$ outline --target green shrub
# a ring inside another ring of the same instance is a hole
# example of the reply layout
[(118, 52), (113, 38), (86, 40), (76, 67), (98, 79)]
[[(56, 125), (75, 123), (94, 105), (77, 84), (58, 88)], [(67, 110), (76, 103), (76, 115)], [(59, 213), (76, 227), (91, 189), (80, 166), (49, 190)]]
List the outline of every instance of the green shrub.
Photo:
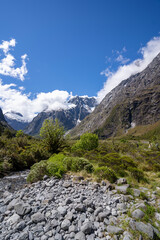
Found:
[(155, 163), (154, 165), (153, 163), (153, 169), (155, 172), (159, 172), (160, 170), (160, 164), (159, 163)]
[(137, 180), (138, 182), (146, 180), (145, 179), (144, 174), (142, 170), (132, 167), (129, 167), (128, 169), (130, 172), (133, 178)]
[(98, 136), (95, 134), (90, 133), (86, 133), (82, 135), (81, 134), (80, 140), (77, 141), (75, 145), (73, 145), (72, 150), (74, 151), (78, 149), (81, 149), (89, 151), (97, 148), (98, 146)]
[(58, 161), (60, 162), (54, 162), (51, 161), (47, 163), (47, 168), (46, 168), (49, 175), (50, 176), (55, 176), (59, 178), (60, 178), (62, 177), (65, 172), (66, 174), (66, 169), (62, 163), (63, 162)]
[(99, 167), (95, 169), (94, 173), (99, 181), (103, 179), (107, 179), (109, 182), (114, 183), (117, 179), (117, 177), (114, 171), (111, 169), (107, 167)]
[(66, 157), (65, 159), (64, 157), (63, 164), (67, 167), (65, 168), (69, 171), (77, 172), (83, 170), (85, 170), (90, 173), (93, 171), (93, 166), (87, 159), (78, 157)]
[(27, 177), (27, 182), (28, 182), (32, 183), (43, 179), (43, 176), (48, 174), (47, 169), (47, 161), (43, 160), (37, 163), (32, 166), (30, 172)]
[(24, 134), (22, 130), (18, 130), (16, 133), (16, 137), (22, 137)]

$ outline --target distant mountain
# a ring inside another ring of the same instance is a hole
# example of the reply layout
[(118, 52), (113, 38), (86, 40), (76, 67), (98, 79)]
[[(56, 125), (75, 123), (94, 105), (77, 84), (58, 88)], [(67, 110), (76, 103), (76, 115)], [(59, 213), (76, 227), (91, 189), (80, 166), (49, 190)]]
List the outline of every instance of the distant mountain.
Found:
[(11, 130), (12, 129), (8, 124), (5, 119), (4, 115), (1, 108), (0, 109), (0, 134), (2, 130), (2, 133), (5, 128), (9, 128)]
[(10, 126), (14, 129), (17, 130), (21, 130), (19, 129), (23, 130), (28, 124), (29, 123), (25, 121), (23, 115), (20, 113), (12, 111), (8, 112), (7, 111), (4, 115), (5, 119)]
[(24, 132), (27, 134), (31, 135), (35, 135), (39, 134), (40, 129), (42, 126), (44, 120), (48, 118), (53, 119), (57, 118), (62, 124), (67, 132), (69, 130), (71, 129), (80, 123), (88, 114), (92, 112), (97, 104), (96, 98), (95, 97), (81, 96), (76, 96), (71, 98), (68, 102), (71, 107), (67, 109), (54, 110), (50, 111), (44, 111), (38, 114), (28, 125), (25, 129)]
[(116, 87), (112, 91), (108, 93), (102, 101), (89, 116), (88, 116), (76, 127), (70, 131), (71, 136), (78, 136), (88, 131), (97, 133), (101, 138), (107, 138), (107, 137), (120, 135), (126, 133), (129, 129), (134, 127), (138, 125), (142, 125), (153, 124), (159, 120), (160, 120), (160, 52), (155, 59), (148, 65), (146, 69), (139, 73), (123, 81)]

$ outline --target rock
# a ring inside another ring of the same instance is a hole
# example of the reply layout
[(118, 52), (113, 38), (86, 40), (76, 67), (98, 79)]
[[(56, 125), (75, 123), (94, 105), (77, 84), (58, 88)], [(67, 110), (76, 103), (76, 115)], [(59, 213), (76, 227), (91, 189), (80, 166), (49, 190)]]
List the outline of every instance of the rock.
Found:
[(122, 210), (128, 209), (127, 208), (127, 207), (125, 203), (118, 203), (117, 205), (117, 209)]
[(155, 214), (155, 218), (159, 221), (160, 221), (160, 213), (156, 212)]
[(16, 229), (16, 230), (21, 231), (26, 227), (26, 225), (25, 221), (22, 220), (22, 221), (17, 224)]
[(124, 184), (126, 185), (118, 186), (116, 184), (115, 188), (116, 190), (122, 193), (126, 194), (127, 192), (128, 187), (129, 189), (129, 184)]
[(119, 178), (117, 181), (117, 184), (121, 184), (119, 185), (123, 184), (127, 184), (127, 179), (123, 178)]
[(66, 231), (67, 229), (68, 231), (68, 229), (71, 224), (69, 220), (67, 219), (66, 219), (62, 222), (61, 227), (62, 229)]
[(125, 231), (122, 229), (122, 228), (110, 225), (108, 225), (107, 228), (107, 232), (113, 234), (118, 234), (116, 235), (121, 234)]
[(93, 230), (93, 226), (92, 222), (87, 222), (83, 224), (81, 228), (81, 231), (86, 235), (87, 234), (91, 234)]
[(137, 209), (132, 212), (132, 217), (136, 219), (142, 219), (144, 216), (145, 215), (144, 212), (139, 209)]
[(99, 207), (95, 210), (94, 215), (96, 216), (101, 212), (103, 212), (103, 208), (101, 207)]
[(29, 204), (24, 204), (24, 202), (21, 202), (17, 203), (14, 207), (15, 211), (18, 215), (23, 216), (27, 214), (31, 211), (31, 208)]
[(25, 231), (21, 233), (18, 240), (28, 240), (28, 233), (29, 232)]
[(78, 204), (75, 208), (76, 211), (79, 212), (84, 212), (85, 210), (85, 205), (81, 204)]
[(65, 183), (64, 181), (63, 187), (67, 188), (72, 187), (72, 182), (70, 181), (66, 181)]
[(148, 235), (149, 238), (153, 239), (154, 233), (153, 229), (150, 225), (146, 224), (145, 224), (142, 222), (135, 222), (136, 230), (138, 230), (138, 231), (143, 233), (147, 235)]
[(85, 234), (82, 232), (78, 232), (75, 236), (75, 240), (86, 240)]
[(18, 224), (16, 223), (20, 220), (20, 216), (19, 215), (15, 213), (16, 214), (14, 214), (7, 220), (7, 224), (11, 225), (16, 224)]
[(111, 214), (110, 210), (106, 210), (105, 212), (100, 212), (98, 215), (99, 222), (100, 220), (101, 222)]
[(131, 189), (133, 190), (133, 194), (135, 197), (139, 197), (141, 192), (139, 189)]
[(45, 215), (39, 212), (38, 212), (36, 213), (31, 216), (31, 220), (35, 223), (37, 223), (45, 220), (44, 216)]
[(61, 206), (59, 207), (57, 208), (59, 209), (57, 209), (59, 213), (63, 216), (65, 216), (67, 212), (66, 208)]
[(67, 198), (65, 202), (65, 205), (71, 204), (73, 201), (71, 198)]
[(15, 198), (17, 199), (13, 199), (9, 204), (7, 207), (7, 210), (12, 210), (17, 203), (19, 202), (19, 198)]

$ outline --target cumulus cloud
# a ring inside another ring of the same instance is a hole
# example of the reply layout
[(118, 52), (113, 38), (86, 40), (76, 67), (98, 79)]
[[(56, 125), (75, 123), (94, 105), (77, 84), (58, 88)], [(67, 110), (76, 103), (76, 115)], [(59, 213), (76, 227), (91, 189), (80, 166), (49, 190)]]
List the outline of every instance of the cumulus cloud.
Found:
[[(36, 94), (34, 98), (33, 98), (31, 93), (24, 93), (24, 86), (18, 86), (14, 83), (8, 84), (3, 83), (0, 78), (0, 106), (4, 113), (15, 112), (20, 112), (23, 116), (22, 120), (29, 122), (40, 112), (45, 111), (58, 110), (63, 109), (67, 109), (71, 108), (75, 106), (75, 105), (67, 102), (72, 97), (72, 93), (70, 94), (66, 91), (55, 90), (51, 92), (45, 93), (43, 92)], [(17, 68), (15, 66), (15, 60), (14, 56), (10, 53), (11, 47), (15, 47), (16, 43), (16, 39), (12, 39), (9, 41), (4, 41), (0, 44), (0, 48), (3, 52), (4, 56), (0, 61), (0, 74), (2, 75), (9, 76), (14, 78), (18, 78), (23, 81), (25, 76), (27, 72), (26, 62), (27, 54), (21, 55), (22, 66)]]
[(4, 113), (10, 112), (12, 111), (21, 113), (23, 116), (23, 120), (27, 121), (31, 121), (39, 112), (46, 111), (63, 109), (67, 109), (75, 106), (73, 105), (75, 104), (69, 104), (68, 101), (71, 95), (66, 91), (61, 91), (57, 90), (51, 91), (53, 92), (43, 93), (43, 92), (36, 95), (34, 99), (30, 99), (30, 95), (22, 93), (24, 87), (20, 87), (18, 91), (16, 87), (16, 85), (12, 83), (13, 84), (3, 84), (2, 80), (0, 80), (0, 105), (2, 108)]
[[(101, 74), (104, 74), (107, 78), (106, 82), (104, 84), (103, 88), (97, 93), (98, 101), (100, 102), (105, 96), (108, 93), (114, 88), (122, 81), (130, 77), (130, 76), (140, 72), (145, 69), (150, 62), (157, 56), (160, 51), (160, 37), (155, 37), (149, 41), (146, 45), (146, 46), (141, 48), (139, 51), (142, 55), (142, 58), (139, 58), (132, 62), (128, 64), (121, 65), (117, 70), (118, 71), (112, 72), (110, 69), (110, 68), (105, 69)], [(125, 47), (124, 50), (125, 51), (126, 51)]]
[(0, 74), (2, 75), (9, 76), (11, 77), (20, 79), (22, 81), (24, 80), (24, 76), (26, 75), (28, 71), (26, 66), (26, 62), (27, 56), (25, 53), (22, 57), (21, 55), (22, 65), (23, 66), (15, 68), (15, 59), (13, 55), (9, 53), (10, 47), (15, 47), (16, 43), (15, 39), (11, 39), (10, 41), (3, 41), (1, 45), (0, 43), (0, 48), (3, 52), (4, 53), (4, 57), (0, 60)]
[(15, 39), (11, 39), (10, 41), (2, 41), (2, 44), (0, 44), (0, 49), (2, 49), (5, 55), (6, 54), (7, 54), (10, 49), (10, 45), (11, 47), (15, 47), (16, 43)]

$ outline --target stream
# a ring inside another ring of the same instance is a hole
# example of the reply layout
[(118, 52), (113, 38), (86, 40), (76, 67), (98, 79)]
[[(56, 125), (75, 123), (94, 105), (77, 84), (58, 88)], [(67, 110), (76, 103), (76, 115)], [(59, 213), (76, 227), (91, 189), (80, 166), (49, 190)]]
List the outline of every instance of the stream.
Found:
[(29, 170), (24, 170), (26, 171), (13, 172), (9, 174), (9, 175), (2, 178), (0, 178), (0, 199), (5, 191), (9, 191), (9, 192), (13, 193), (13, 192), (23, 188), (27, 183), (26, 181), (28, 173), (29, 173)]

